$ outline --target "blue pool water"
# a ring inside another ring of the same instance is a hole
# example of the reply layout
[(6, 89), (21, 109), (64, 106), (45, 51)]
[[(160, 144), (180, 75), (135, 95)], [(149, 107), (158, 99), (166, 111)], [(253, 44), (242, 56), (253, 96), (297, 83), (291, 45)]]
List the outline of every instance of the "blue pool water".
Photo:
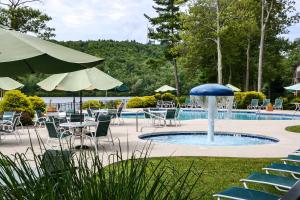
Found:
[[(269, 114), (263, 113), (257, 114), (254, 112), (247, 112), (233, 111), (231, 117), (231, 119), (238, 120), (294, 120), (300, 120), (300, 116), (298, 115), (293, 115), (273, 114)], [(179, 115), (179, 119), (182, 120), (205, 119), (207, 119), (207, 112), (199, 110), (182, 110)], [(217, 118), (220, 119), (224, 119), (228, 116), (226, 112), (219, 111), (218, 114)], [(125, 113), (121, 115), (124, 118), (135, 118), (137, 114), (131, 113)], [(139, 118), (144, 118), (144, 114), (140, 113), (138, 114)]]
[(174, 132), (166, 133), (161, 133), (140, 135), (140, 139), (149, 140), (160, 143), (179, 144), (183, 144), (197, 146), (240, 146), (255, 145), (270, 144), (275, 143), (279, 141), (277, 139), (259, 135), (244, 134), (238, 133), (231, 133), (219, 132), (215, 133), (214, 142), (209, 144), (207, 141), (207, 132)]

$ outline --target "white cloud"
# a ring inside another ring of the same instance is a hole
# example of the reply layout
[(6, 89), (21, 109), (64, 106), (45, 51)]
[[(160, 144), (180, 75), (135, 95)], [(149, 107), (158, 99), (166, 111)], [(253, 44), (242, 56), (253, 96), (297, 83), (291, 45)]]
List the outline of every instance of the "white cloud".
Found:
[(147, 38), (147, 23), (148, 23), (143, 14), (146, 13), (150, 15), (154, 15), (154, 10), (152, 9), (153, 1), (151, 0), (79, 0), (75, 1), (65, 0), (44, 0), (43, 4), (36, 4), (35, 6), (41, 9), (54, 19), (48, 24), (56, 29), (56, 39), (61, 40), (77, 40), (100, 39), (129, 40), (135, 40), (141, 42), (146, 42)]
[[(96, 39), (131, 40), (135, 40), (143, 43), (147, 41), (147, 25), (148, 23), (143, 14), (146, 13), (151, 16), (156, 15), (152, 8), (153, 0), (78, 0), (74, 1), (66, 0), (44, 0), (44, 3), (34, 5), (41, 9), (54, 19), (48, 24), (56, 29), (56, 40), (83, 40)], [(289, 28), (290, 32), (289, 34), (284, 36), (292, 40), (296, 38), (300, 37), (300, 24), (296, 24)], [(296, 0), (296, 8), (299, 13), (300, 11), (300, 0)]]

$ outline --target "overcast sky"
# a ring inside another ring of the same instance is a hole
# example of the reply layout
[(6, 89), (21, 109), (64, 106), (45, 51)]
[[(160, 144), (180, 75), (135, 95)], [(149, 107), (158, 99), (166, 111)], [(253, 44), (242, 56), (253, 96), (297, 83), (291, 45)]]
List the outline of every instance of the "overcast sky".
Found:
[[(50, 26), (55, 28), (56, 38), (58, 40), (95, 40), (102, 39), (125, 40), (135, 40), (143, 43), (147, 42), (147, 27), (148, 23), (143, 14), (146, 13), (152, 17), (155, 13), (152, 8), (153, 0), (78, 0), (74, 1), (66, 0), (44, 0), (44, 3), (37, 5), (37, 6), (53, 18), (49, 25)], [(300, 23), (290, 28), (290, 32), (287, 36), (290, 40), (300, 37)], [(296, 0), (296, 6), (298, 11), (300, 12), (300, 0)]]

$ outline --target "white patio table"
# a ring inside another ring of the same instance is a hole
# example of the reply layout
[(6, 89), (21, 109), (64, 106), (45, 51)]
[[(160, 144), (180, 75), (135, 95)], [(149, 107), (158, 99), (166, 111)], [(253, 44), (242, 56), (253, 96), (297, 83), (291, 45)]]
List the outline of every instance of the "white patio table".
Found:
[(61, 122), (60, 127), (64, 128), (73, 129), (75, 133), (76, 128), (77, 129), (79, 129), (80, 139), (81, 144), (79, 146), (75, 146), (76, 149), (89, 149), (89, 147), (84, 145), (83, 146), (83, 141), (84, 135), (83, 128), (88, 127), (96, 127), (98, 123), (99, 122), (91, 121), (86, 121), (82, 122), (74, 122), (62, 123)]

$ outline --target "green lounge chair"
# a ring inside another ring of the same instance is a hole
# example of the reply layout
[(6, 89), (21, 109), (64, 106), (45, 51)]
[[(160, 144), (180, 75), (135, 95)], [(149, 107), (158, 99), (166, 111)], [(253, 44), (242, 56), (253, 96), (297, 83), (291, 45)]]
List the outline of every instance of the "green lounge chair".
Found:
[(83, 115), (77, 114), (71, 114), (70, 117), (70, 122), (80, 122), (81, 121), (81, 117), (83, 122), (84, 120), (84, 115), (82, 114)]
[(270, 99), (264, 99), (263, 102), (259, 107), (261, 109), (267, 109), (265, 108), (269, 105), (267, 104), (270, 104)]
[(259, 101), (258, 99), (252, 99), (250, 105), (247, 106), (247, 109), (258, 109), (258, 105)]
[(233, 187), (228, 189), (213, 195), (213, 196), (218, 198), (218, 200), (221, 200), (221, 198), (237, 200), (278, 200), (281, 198), (278, 196), (265, 192), (250, 189), (235, 187)]
[(298, 181), (297, 179), (287, 177), (274, 175), (259, 173), (252, 173), (251, 175), (244, 179), (239, 180), (242, 182), (243, 182), (244, 187), (247, 188), (248, 188), (247, 183), (253, 183), (269, 185), (274, 186), (277, 190), (281, 191), (285, 191), (285, 192), (292, 188)]
[(107, 141), (112, 143), (113, 146), (114, 144), (114, 142), (111, 131), (109, 126), (111, 121), (109, 117), (109, 120), (103, 121), (98, 121), (98, 123), (95, 132), (86, 132), (85, 134), (87, 139), (94, 143), (96, 154), (98, 153), (98, 146), (99, 138), (105, 138), (109, 139)]
[(300, 162), (300, 156), (298, 155), (288, 155), (288, 157), (286, 158), (280, 159), (283, 161), (284, 161), (285, 164), (287, 161), (292, 162)]
[(71, 139), (73, 134), (68, 130), (64, 131), (59, 131), (56, 127), (55, 123), (50, 121), (46, 122), (46, 127), (48, 134), (48, 138), (46, 142), (47, 145), (49, 145), (49, 142), (57, 140), (56, 141), (62, 142), (62, 139), (68, 140), (66, 139), (70, 139), (70, 145), (71, 143)]
[(279, 98), (276, 98), (275, 101), (273, 108), (278, 110), (282, 110), (283, 108), (283, 100)]
[(295, 175), (300, 175), (300, 166), (295, 165), (291, 165), (278, 163), (272, 163), (272, 164), (268, 166), (263, 168), (263, 170), (265, 170), (268, 175), (269, 171), (282, 172), (286, 173), (290, 173), (295, 179), (299, 179), (300, 178)]
[[(171, 122), (173, 120), (175, 124), (176, 128), (178, 123), (179, 127), (181, 124), (180, 125), (180, 120), (178, 118), (180, 110), (181, 109), (167, 109), (167, 111), (165, 117), (165, 121), (169, 120), (170, 121), (170, 125), (172, 125)], [(166, 121), (165, 124), (166, 126)]]

